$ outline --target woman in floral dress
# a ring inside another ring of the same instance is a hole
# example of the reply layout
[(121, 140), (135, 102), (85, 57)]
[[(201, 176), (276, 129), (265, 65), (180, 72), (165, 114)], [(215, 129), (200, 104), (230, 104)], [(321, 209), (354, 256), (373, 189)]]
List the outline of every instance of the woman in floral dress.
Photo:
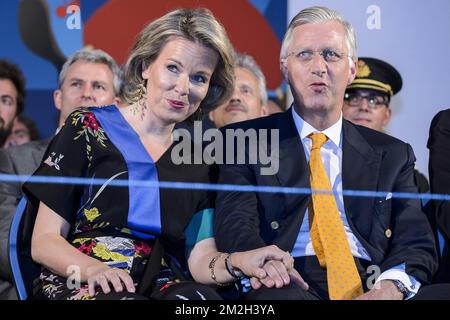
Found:
[[(214, 194), (206, 190), (159, 188), (157, 182), (210, 183), (216, 181), (213, 168), (205, 164), (176, 164), (174, 151), (179, 143), (173, 141), (172, 132), (176, 122), (195, 119), (200, 111), (205, 112), (222, 103), (230, 94), (233, 82), (231, 46), (224, 30), (207, 9), (180, 9), (169, 13), (145, 27), (132, 50), (126, 65), (125, 84), (125, 100), (129, 104), (121, 108), (114, 106), (82, 108), (72, 113), (61, 130), (52, 141), (41, 165), (34, 175), (63, 177), (86, 178), (87, 184), (25, 184), (24, 190), (32, 205), (38, 208), (31, 246), (33, 260), (43, 266), (40, 281), (36, 281), (35, 298), (52, 299), (220, 299), (211, 285), (235, 281), (241, 273), (275, 283), (283, 277), (288, 279), (293, 258), (275, 247), (271, 247), (227, 255), (217, 252), (212, 232)], [(284, 262), (275, 275), (269, 276), (261, 267), (268, 258)], [(187, 274), (182, 270), (188, 270), (195, 281), (181, 281)], [(146, 186), (139, 182), (150, 182)]]

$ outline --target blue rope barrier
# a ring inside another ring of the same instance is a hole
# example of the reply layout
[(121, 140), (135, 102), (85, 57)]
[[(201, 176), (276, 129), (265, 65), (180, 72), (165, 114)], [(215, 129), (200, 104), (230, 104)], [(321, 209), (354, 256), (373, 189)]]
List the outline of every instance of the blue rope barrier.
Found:
[(425, 193), (424, 194), (400, 192), (378, 191), (354, 190), (343, 190), (342, 192), (332, 191), (312, 190), (308, 188), (282, 187), (268, 186), (241, 185), (225, 184), (192, 183), (184, 182), (174, 182), (162, 181), (158, 182), (138, 180), (129, 180), (119, 179), (108, 181), (110, 179), (63, 177), (33, 176), (19, 175), (0, 174), (0, 181), (5, 182), (17, 182), (21, 183), (28, 182), (44, 184), (50, 183), (55, 184), (92, 185), (102, 185), (108, 182), (109, 186), (128, 187), (128, 186), (154, 188), (187, 189), (221, 191), (259, 192), (268, 193), (301, 194), (309, 194), (313, 193), (332, 194), (337, 195), (341, 193), (343, 196), (370, 197), (387, 198), (389, 196), (393, 198), (431, 200), (441, 200), (450, 201), (450, 195)]

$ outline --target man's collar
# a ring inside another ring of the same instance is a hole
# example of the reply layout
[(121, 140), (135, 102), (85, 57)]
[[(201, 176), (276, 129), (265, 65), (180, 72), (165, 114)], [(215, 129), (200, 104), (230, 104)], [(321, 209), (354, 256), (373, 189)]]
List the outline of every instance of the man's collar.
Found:
[(295, 110), (295, 108), (292, 108), (292, 112), (294, 121), (298, 132), (302, 140), (312, 133), (321, 132), (325, 134), (337, 147), (341, 147), (342, 119), (342, 112), (338, 121), (334, 124), (328, 128), (322, 131), (316, 129), (300, 117)]

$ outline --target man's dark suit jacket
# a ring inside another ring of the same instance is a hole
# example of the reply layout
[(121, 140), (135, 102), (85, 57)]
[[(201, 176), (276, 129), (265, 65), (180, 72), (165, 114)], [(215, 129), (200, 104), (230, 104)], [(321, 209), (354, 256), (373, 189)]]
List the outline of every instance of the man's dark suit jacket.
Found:
[[(366, 197), (344, 196), (345, 211), (351, 230), (367, 251), (372, 259), (372, 263), (379, 266), (382, 272), (401, 263), (406, 263), (406, 272), (413, 276), (423, 284), (429, 283), (437, 267), (437, 256), (434, 239), (430, 226), (418, 200), (380, 197)], [(261, 193), (230, 191), (222, 191), (217, 194), (214, 232), (219, 251), (228, 252), (248, 250), (274, 243), (283, 250), (292, 250), (294, 245), (310, 199), (310, 194)], [(344, 190), (361, 190), (417, 193), (413, 173), (415, 157), (411, 148), (408, 144), (382, 133), (343, 120), (343, 140), (342, 181)], [(280, 138), (279, 147), (279, 171), (274, 175), (260, 175), (261, 164), (236, 164), (219, 165), (219, 184), (230, 184), (305, 188), (310, 189), (309, 169), (303, 147), (292, 116), (292, 109), (288, 111), (270, 116), (234, 124), (223, 128), (222, 133), (227, 129), (279, 129)]]
[[(441, 194), (450, 194), (450, 108), (439, 112), (433, 119), (430, 126), (429, 140), (427, 145), (430, 151), (429, 166), (429, 171), (431, 190), (432, 193)], [(435, 221), (445, 240), (446, 246), (444, 246), (444, 251), (440, 261), (439, 270), (436, 277), (435, 282), (450, 282), (450, 250), (449, 246), (450, 242), (450, 201), (442, 201), (434, 200), (432, 205)]]
[[(10, 226), (19, 201), (23, 194), (21, 188), (22, 184), (19, 182), (8, 182), (0, 181), (0, 299), (17, 299), (15, 291), (12, 284), (12, 277), (8, 257), (8, 239)], [(40, 163), (50, 140), (45, 140), (35, 141), (5, 150), (0, 150), (0, 174), (30, 175), (36, 170)]]

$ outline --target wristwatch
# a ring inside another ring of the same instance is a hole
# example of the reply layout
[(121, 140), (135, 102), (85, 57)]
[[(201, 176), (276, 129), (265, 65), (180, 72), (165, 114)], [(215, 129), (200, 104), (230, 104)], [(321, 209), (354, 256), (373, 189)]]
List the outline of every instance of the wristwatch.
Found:
[(399, 280), (391, 280), (397, 288), (403, 295), (403, 299), (406, 299), (408, 297), (409, 291), (403, 283)]
[(244, 276), (243, 272), (242, 271), (238, 269), (233, 267), (230, 262), (230, 258), (231, 254), (227, 254), (227, 255), (225, 258), (225, 266), (229, 274), (234, 278), (238, 279), (242, 279)]

